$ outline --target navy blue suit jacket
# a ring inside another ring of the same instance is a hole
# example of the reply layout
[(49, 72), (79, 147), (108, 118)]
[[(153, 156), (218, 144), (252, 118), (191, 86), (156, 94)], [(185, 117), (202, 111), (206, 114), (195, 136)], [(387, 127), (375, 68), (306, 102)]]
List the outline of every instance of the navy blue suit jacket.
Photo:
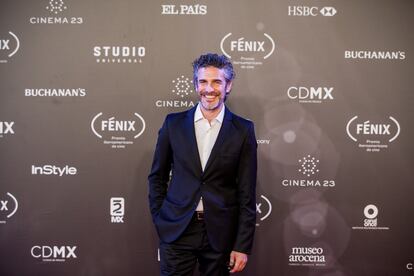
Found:
[(218, 251), (229, 251), (233, 250), (250, 254), (252, 246), (256, 220), (256, 204), (257, 146), (253, 123), (232, 113), (226, 108), (222, 125), (203, 173), (199, 156), (194, 126), (194, 114), (196, 107), (186, 111), (167, 115), (165, 120), (159, 132), (151, 171), (148, 177), (149, 183), (149, 199), (151, 214), (159, 236), (162, 241), (169, 243), (177, 239), (183, 232), (189, 223), (202, 195), (203, 199), (204, 213), (207, 235), (211, 246)]

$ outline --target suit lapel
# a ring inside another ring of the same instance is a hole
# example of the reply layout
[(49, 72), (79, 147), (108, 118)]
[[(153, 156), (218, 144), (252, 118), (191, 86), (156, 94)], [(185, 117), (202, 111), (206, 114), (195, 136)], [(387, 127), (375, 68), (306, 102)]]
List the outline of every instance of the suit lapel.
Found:
[(193, 164), (195, 164), (196, 168), (195, 168), (197, 172), (201, 173), (202, 172), (202, 168), (198, 150), (195, 132), (194, 121), (194, 114), (197, 107), (197, 104), (196, 106), (189, 110), (187, 113), (184, 126), (184, 130), (183, 131), (185, 136), (185, 140), (183, 141), (184, 145), (182, 145), (190, 151), (190, 152), (189, 156), (194, 160)]
[(228, 134), (231, 129), (232, 123), (232, 114), (228, 108), (226, 106), (225, 110), (225, 114), (223, 119), (223, 123), (220, 129), (218, 136), (214, 145), (211, 152), (205, 167), (204, 173), (206, 173), (209, 168), (217, 156), (220, 149), (225, 140), (226, 137), (228, 137)]

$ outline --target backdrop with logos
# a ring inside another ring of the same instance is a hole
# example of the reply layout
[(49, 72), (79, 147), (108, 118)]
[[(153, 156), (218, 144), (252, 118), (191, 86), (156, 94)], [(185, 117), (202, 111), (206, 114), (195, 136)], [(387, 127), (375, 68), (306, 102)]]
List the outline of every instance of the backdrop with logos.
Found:
[(1, 0), (0, 8), (0, 275), (159, 275), (158, 239), (149, 213), (147, 180), (158, 131), (167, 113), (184, 111), (198, 103), (193, 87), (191, 62), (202, 53), (215, 52), (229, 56), (235, 65), (236, 75), (232, 93), (226, 104), (233, 112), (254, 121), (258, 145), (257, 219), (254, 249), (243, 275), (414, 275), (413, 200), (414, 189), (411, 174), (414, 162), (412, 121), (413, 115), (413, 61), (414, 39), (412, 30), (414, 2), (409, 0), (345, 1), (235, 1), (200, 0), (156, 1), (41, 0), (37, 1)]

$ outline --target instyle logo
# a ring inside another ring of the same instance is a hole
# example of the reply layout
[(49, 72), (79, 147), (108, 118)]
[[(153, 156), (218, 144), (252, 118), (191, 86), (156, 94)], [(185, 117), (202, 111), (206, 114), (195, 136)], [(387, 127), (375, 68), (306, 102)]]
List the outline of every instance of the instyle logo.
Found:
[(6, 63), (16, 54), (20, 47), (20, 41), (18, 37), (12, 32), (10, 31), (6, 34), (2, 33), (1, 35), (0, 33), (0, 63)]
[(184, 108), (182, 107), (189, 108), (195, 106), (196, 102), (185, 98), (191, 97), (194, 93), (193, 89), (193, 81), (188, 77), (182, 75), (171, 81), (172, 87), (171, 91), (174, 97), (178, 97), (178, 99), (158, 99), (155, 103), (156, 107), (161, 108)]
[(87, 92), (85, 88), (26, 88), (24, 91), (24, 95), (27, 97), (82, 97), (86, 96), (86, 92)]
[(243, 69), (253, 69), (257, 66), (263, 64), (263, 60), (265, 60), (270, 57), (273, 53), (275, 49), (275, 43), (273, 39), (269, 34), (263, 33), (260, 40), (252, 39), (247, 39), (243, 36), (237, 37), (231, 33), (227, 33), (222, 39), (220, 45), (221, 50), (225, 56), (232, 59), (234, 65), (239, 65)]
[(111, 148), (124, 148), (128, 145), (132, 145), (134, 140), (141, 136), (145, 130), (146, 126), (145, 120), (141, 115), (137, 113), (133, 113), (128, 119), (117, 119), (114, 117), (110, 117), (104, 116), (102, 112), (101, 112), (94, 116), (91, 122), (91, 127), (92, 131), (98, 138), (103, 139), (103, 144), (111, 145)]
[(75, 167), (71, 167), (67, 165), (63, 167), (59, 167), (54, 165), (48, 165), (38, 166), (32, 165), (31, 170), (31, 174), (34, 175), (53, 175), (61, 177), (65, 175), (75, 175), (77, 174), (77, 170)]
[(361, 50), (346, 50), (344, 53), (344, 58), (346, 59), (361, 60), (403, 60), (407, 57), (405, 51), (383, 51)]
[(183, 5), (163, 4), (165, 5), (161, 5), (161, 14), (164, 15), (206, 15), (207, 13), (207, 5), (194, 4), (192, 5)]
[(11, 193), (7, 192), (6, 194), (1, 196), (0, 199), (0, 224), (5, 224), (9, 218), (10, 219), (17, 212), (18, 208), (18, 202), (15, 196), (14, 197)]
[(378, 218), (379, 210), (377, 206), (372, 204), (369, 204), (364, 208), (363, 213), (365, 217), (364, 221), (363, 222), (363, 226), (356, 226), (352, 227), (352, 229), (357, 230), (389, 230), (389, 227), (379, 227), (378, 224)]
[(364, 148), (368, 152), (378, 152), (384, 149), (388, 148), (389, 144), (397, 139), (400, 133), (400, 125), (398, 121), (393, 117), (389, 115), (388, 119), (381, 122), (372, 122), (368, 120), (365, 121), (358, 118), (358, 116), (353, 116), (348, 122), (346, 126), (346, 131), (349, 138), (355, 142), (357, 142), (359, 148)]
[(322, 8), (314, 6), (288, 6), (288, 15), (291, 16), (305, 16), (303, 17), (311, 16), (315, 17), (316, 16), (323, 15), (321, 16), (331, 17), (337, 14), (337, 10), (333, 7), (322, 7)]
[(74, 24), (78, 25), (84, 23), (83, 17), (73, 16), (56, 16), (62, 13), (66, 13), (68, 9), (67, 5), (66, 5), (65, 1), (61, 0), (49, 0), (48, 5), (44, 7), (45, 16), (33, 16), (29, 18), (30, 24), (54, 24), (61, 25)]
[(36, 245), (31, 248), (31, 254), (33, 258), (40, 259), (45, 262), (64, 262), (69, 259), (76, 259), (77, 257), (76, 252), (77, 246), (57, 246), (55, 245), (51, 246), (41, 245), (43, 246), (37, 245)]
[(282, 186), (287, 188), (288, 187), (300, 187), (304, 188), (311, 187), (317, 187), (330, 188), (336, 186), (335, 180), (331, 179), (317, 179), (316, 176), (320, 173), (319, 166), (320, 160), (310, 155), (308, 155), (298, 160), (298, 167), (297, 171), (299, 174), (299, 176), (295, 178), (291, 178), (282, 180)]
[(326, 102), (334, 100), (333, 93), (334, 88), (332, 87), (304, 87), (300, 86), (300, 87), (293, 86), (288, 88), (287, 92), (287, 96), (292, 100), (298, 101), (300, 103), (319, 103)]
[(111, 223), (124, 223), (125, 203), (125, 199), (122, 197), (112, 197), (110, 200), (110, 209)]
[(267, 219), (268, 219), (272, 211), (272, 205), (269, 199), (263, 195), (261, 195), (259, 199), (256, 202), (256, 207), (257, 219), (256, 226), (260, 226), (261, 223)]
[(2, 138), (6, 135), (11, 135), (15, 134), (13, 127), (14, 126), (14, 122), (10, 121), (12, 122), (4, 121), (0, 121), (0, 138)]
[(93, 54), (96, 59), (96, 63), (124, 63), (135, 64), (142, 63), (142, 59), (146, 56), (146, 48), (142, 46), (95, 46), (93, 49)]
[(319, 247), (293, 247), (289, 256), (289, 265), (294, 266), (325, 266), (326, 264), (326, 257), (325, 257), (323, 248)]

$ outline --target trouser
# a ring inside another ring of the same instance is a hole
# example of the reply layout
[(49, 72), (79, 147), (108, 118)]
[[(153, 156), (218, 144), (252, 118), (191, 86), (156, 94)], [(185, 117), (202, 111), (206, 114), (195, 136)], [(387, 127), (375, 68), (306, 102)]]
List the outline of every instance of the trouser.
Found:
[(198, 219), (195, 214), (183, 234), (175, 241), (171, 243), (160, 242), (160, 251), (161, 273), (162, 276), (192, 276), (198, 261), (199, 265), (199, 271), (201, 276), (225, 276), (229, 275), (228, 263), (230, 256), (230, 252), (216, 252), (209, 244), (204, 221), (203, 219)]

